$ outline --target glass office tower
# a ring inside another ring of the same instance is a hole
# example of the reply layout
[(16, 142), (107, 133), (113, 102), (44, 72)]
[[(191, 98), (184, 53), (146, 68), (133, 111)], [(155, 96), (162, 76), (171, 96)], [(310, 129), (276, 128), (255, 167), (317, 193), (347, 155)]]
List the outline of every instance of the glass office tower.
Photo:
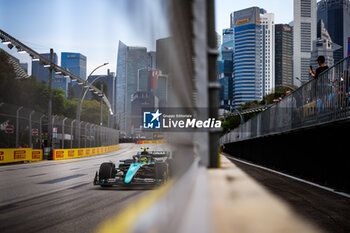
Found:
[(275, 27), (275, 82), (276, 86), (284, 85), (285, 86), (289, 86), (293, 85), (293, 29), (290, 25), (286, 24), (276, 24)]
[(220, 94), (219, 96), (220, 100), (220, 107), (230, 111), (233, 98), (233, 57), (234, 35), (234, 28), (228, 28), (223, 30), (222, 34), (223, 42), (221, 49), (221, 60), (219, 61), (220, 65), (219, 72), (219, 81), (221, 85)]
[(147, 49), (144, 47), (134, 47), (128, 46), (119, 40), (118, 54), (117, 63), (117, 89), (116, 93), (117, 97), (117, 107), (116, 111), (117, 117), (117, 122), (120, 127), (121, 133), (126, 135), (130, 135), (132, 122), (131, 109), (131, 103), (132, 95), (137, 92), (139, 71), (143, 69), (147, 69)]
[(234, 85), (233, 107), (236, 108), (245, 103), (256, 100), (261, 101), (263, 96), (262, 69), (262, 34), (260, 20), (260, 8), (256, 7), (253, 7), (235, 12), (231, 14), (231, 27), (234, 27), (234, 72), (233, 87)]
[(294, 12), (293, 10), (294, 17), (293, 24), (294, 22), (293, 31), (293, 85), (299, 86), (303, 83), (307, 82), (311, 77), (309, 74), (309, 70), (310, 62), (312, 47), (312, 43), (316, 38), (316, 0), (294, 0), (293, 6)]
[(263, 96), (270, 94), (274, 91), (275, 87), (275, 34), (274, 13), (267, 13), (265, 9), (260, 9), (260, 20), (262, 32), (262, 44), (263, 48), (262, 49), (263, 55), (262, 53), (263, 63)]
[(332, 42), (342, 47), (334, 51), (334, 63), (336, 63), (343, 58), (347, 56), (348, 45), (347, 43), (350, 36), (350, 0), (322, 0), (317, 3), (317, 21), (322, 20), (326, 29), (331, 37)]
[[(32, 76), (34, 76), (37, 80), (39, 82), (43, 81), (47, 84), (48, 84), (49, 76), (49, 68), (44, 67), (41, 63), (40, 65), (40, 61), (32, 61)], [(54, 53), (53, 56), (53, 63), (57, 65), (58, 58), (56, 53)], [(48, 59), (50, 59), (50, 55), (49, 53), (45, 53), (43, 54), (39, 54)], [(55, 75), (56, 74), (53, 74), (53, 78)]]
[(83, 55), (79, 53), (63, 52), (61, 54), (61, 67), (78, 76), (83, 79), (86, 79), (86, 73), (87, 67), (86, 69), (87, 60), (86, 56)]

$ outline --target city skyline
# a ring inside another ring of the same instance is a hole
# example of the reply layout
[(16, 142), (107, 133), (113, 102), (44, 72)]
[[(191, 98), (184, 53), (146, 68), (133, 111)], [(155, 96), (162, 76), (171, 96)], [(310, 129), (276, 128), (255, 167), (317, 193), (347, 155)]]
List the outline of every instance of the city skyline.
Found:
[(269, 13), (275, 13), (275, 24), (289, 24), (293, 19), (293, 0), (284, 1), (278, 0), (269, 0), (271, 1), (257, 0), (236, 1), (228, 0), (215, 0), (216, 26), (216, 30), (221, 36), (222, 32), (222, 29), (229, 28), (230, 26), (230, 14), (236, 11), (256, 6), (257, 7), (265, 9)]
[[(155, 51), (155, 40), (168, 36), (168, 29), (165, 22), (157, 19), (166, 19), (166, 5), (159, 0), (148, 3), (144, 1), (138, 2), (122, 0), (117, 2), (106, 0), (99, 4), (91, 0), (84, 3), (80, 0), (72, 2), (67, 0), (46, 2), (42, 0), (28, 1), (20, 0), (8, 1), (0, 0), (0, 28), (6, 31), (39, 53), (47, 53), (51, 47), (58, 55), (59, 62), (61, 53), (66, 51), (83, 54), (88, 58), (87, 73), (91, 72), (98, 65), (109, 62), (108, 66), (98, 70), (96, 74), (105, 74), (107, 69), (114, 70), (117, 62), (115, 58), (117, 53), (119, 39), (130, 45), (147, 47), (148, 51)], [(290, 8), (276, 0), (268, 2), (260, 0), (251, 0), (243, 2), (235, 2), (224, 0), (216, 0), (216, 31), (221, 34), (223, 28), (229, 28), (229, 16), (233, 11), (242, 9), (252, 6), (257, 6), (276, 14), (276, 23), (288, 23), (293, 20)], [(21, 62), (29, 64), (28, 69), (31, 73), (31, 62), (28, 56), (17, 53), (13, 50), (8, 50), (6, 46), (0, 44), (0, 47), (19, 58)], [(51, 18), (51, 20), (40, 20), (43, 18)], [(292, 0), (288, 4), (292, 5)]]
[[(87, 58), (87, 75), (96, 67), (106, 62), (110, 63), (109, 65), (97, 71), (96, 74), (105, 74), (107, 69), (115, 70), (117, 61), (118, 41), (121, 40), (133, 46), (144, 46), (150, 51), (154, 51), (156, 39), (167, 37), (169, 33), (167, 25), (166, 4), (160, 0), (150, 2), (144, 1), (133, 1), (121, 0), (117, 1), (105, 0), (97, 2), (90, 0), (83, 1), (55, 0), (51, 1), (37, 0), (32, 1), (18, 0), (8, 1), (0, 0), (0, 28), (39, 53), (48, 53), (51, 47), (59, 55), (58, 60), (61, 61), (61, 52), (71, 52), (84, 54)], [(9, 50), (6, 45), (0, 44), (1, 48), (20, 59), (21, 63), (29, 63), (28, 71), (31, 71), (31, 58), (26, 54), (18, 54), (15, 49)]]

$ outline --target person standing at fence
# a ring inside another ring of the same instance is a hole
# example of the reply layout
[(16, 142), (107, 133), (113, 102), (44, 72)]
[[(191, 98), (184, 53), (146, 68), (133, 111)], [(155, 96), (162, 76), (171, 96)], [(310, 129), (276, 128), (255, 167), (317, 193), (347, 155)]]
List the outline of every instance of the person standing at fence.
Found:
[(323, 56), (319, 56), (317, 59), (317, 61), (319, 65), (320, 66), (316, 69), (316, 73), (312, 68), (312, 66), (310, 66), (309, 72), (311, 76), (315, 79), (318, 79), (319, 75), (323, 72), (329, 68), (325, 63), (325, 57)]

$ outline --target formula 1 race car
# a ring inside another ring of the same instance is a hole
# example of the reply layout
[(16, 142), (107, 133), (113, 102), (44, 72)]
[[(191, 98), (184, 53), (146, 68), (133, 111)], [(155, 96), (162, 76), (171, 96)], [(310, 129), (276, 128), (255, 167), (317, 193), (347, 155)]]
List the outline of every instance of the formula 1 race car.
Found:
[(136, 185), (155, 185), (163, 183), (167, 181), (169, 174), (169, 167), (170, 153), (166, 151), (146, 151), (150, 148), (143, 148), (142, 147), (143, 151), (139, 152), (130, 159), (120, 160), (117, 168), (113, 162), (106, 162), (101, 164), (99, 170), (96, 174), (93, 183), (95, 185), (99, 185), (102, 187), (109, 187), (115, 185), (123, 186)]

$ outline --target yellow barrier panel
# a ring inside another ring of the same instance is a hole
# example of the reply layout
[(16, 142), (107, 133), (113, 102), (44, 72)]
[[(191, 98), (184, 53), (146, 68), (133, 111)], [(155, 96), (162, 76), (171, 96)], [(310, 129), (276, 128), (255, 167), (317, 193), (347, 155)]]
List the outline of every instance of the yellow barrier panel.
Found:
[(136, 143), (138, 144), (154, 144), (163, 143), (167, 143), (167, 141), (165, 140), (141, 140)]
[(96, 155), (105, 153), (117, 150), (119, 149), (119, 145), (112, 145), (114, 146), (98, 147), (89, 148), (69, 149), (55, 149), (53, 152), (53, 160), (69, 159), (74, 158), (78, 158)]
[[(39, 161), (43, 159), (43, 152), (41, 149), (23, 148), (18, 148), (14, 149), (0, 149), (0, 163), (11, 163), (25, 161)], [(119, 145), (112, 145), (114, 146), (98, 147), (91, 148), (69, 149), (55, 149), (53, 153), (53, 159), (55, 160), (66, 159), (77, 158), (96, 155), (114, 151), (119, 149)]]
[(0, 149), (0, 163), (9, 163), (25, 161), (35, 161), (42, 160), (42, 150), (37, 150), (30, 148), (18, 148), (14, 149)]
[(42, 160), (43, 156), (43, 151), (40, 149), (32, 149), (31, 157), (31, 161), (38, 161)]

